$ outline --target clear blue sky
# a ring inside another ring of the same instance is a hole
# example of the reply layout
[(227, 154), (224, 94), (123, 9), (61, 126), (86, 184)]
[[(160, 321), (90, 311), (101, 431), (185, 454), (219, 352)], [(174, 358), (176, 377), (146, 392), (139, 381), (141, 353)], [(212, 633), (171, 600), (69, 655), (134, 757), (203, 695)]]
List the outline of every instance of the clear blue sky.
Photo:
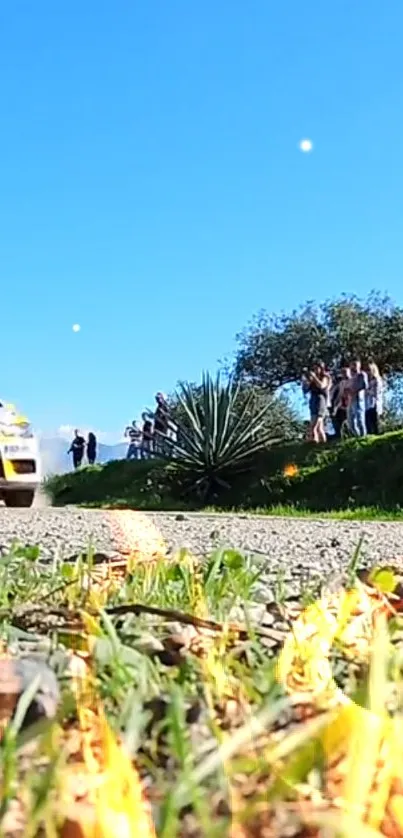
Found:
[[(402, 269), (403, 187), (403, 64), (400, 56), (403, 19), (402, 0), (339, 0), (333, 4), (319, 0), (125, 0), (11, 0), (0, 8), (0, 213), (1, 397), (16, 401), (42, 430), (70, 423), (114, 432), (149, 404), (156, 389), (171, 390), (179, 378), (198, 379), (203, 368), (215, 369), (218, 359), (234, 349), (234, 336), (262, 306), (275, 311), (346, 290), (364, 294), (375, 286), (403, 302)], [(314, 152), (302, 155), (297, 144), (304, 136), (313, 139)], [(81, 323), (81, 333), (73, 334), (72, 323)]]

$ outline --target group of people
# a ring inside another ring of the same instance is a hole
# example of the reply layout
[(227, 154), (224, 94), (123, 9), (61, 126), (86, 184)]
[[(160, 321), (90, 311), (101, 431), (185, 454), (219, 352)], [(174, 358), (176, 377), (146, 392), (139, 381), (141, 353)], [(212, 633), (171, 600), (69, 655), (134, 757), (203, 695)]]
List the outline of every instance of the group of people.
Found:
[[(335, 439), (341, 439), (344, 430), (357, 437), (379, 433), (379, 421), (383, 411), (384, 389), (383, 381), (376, 363), (371, 360), (364, 368), (359, 359), (355, 359), (348, 365), (343, 366), (340, 371), (332, 375), (323, 362), (318, 362), (309, 369), (304, 369), (302, 377), (302, 387), (304, 395), (309, 397), (310, 420), (308, 434), (308, 438), (316, 443), (327, 442), (327, 421), (331, 419)], [(177, 440), (178, 429), (171, 415), (167, 401), (163, 393), (159, 392), (155, 396), (156, 406), (154, 412), (146, 410), (142, 415), (142, 428), (138, 427), (136, 419), (125, 428), (125, 435), (129, 440), (126, 459), (144, 459), (169, 453), (174, 454), (174, 444)], [(68, 452), (72, 454), (74, 469), (78, 468), (82, 465), (85, 453), (89, 466), (96, 462), (97, 448), (96, 434), (89, 432), (87, 440), (75, 429), (75, 435)]]
[(74, 469), (78, 469), (82, 465), (85, 453), (86, 453), (87, 460), (89, 465), (94, 465), (96, 460), (97, 450), (97, 442), (95, 434), (91, 432), (88, 435), (87, 442), (85, 439), (80, 433), (77, 428), (74, 432), (74, 437), (67, 453), (72, 455)]
[[(177, 438), (177, 427), (171, 416), (167, 400), (163, 393), (159, 392), (155, 395), (156, 406), (154, 412), (146, 410), (142, 415), (142, 428), (138, 427), (136, 420), (126, 427), (124, 436), (130, 440), (126, 455), (126, 459), (147, 459), (151, 457), (165, 454), (169, 452), (173, 454), (173, 444)], [(83, 463), (85, 456), (89, 465), (95, 465), (97, 454), (97, 440), (94, 432), (89, 432), (87, 441), (77, 428), (69, 449), (67, 453), (72, 455), (74, 469), (78, 469)]]
[(172, 447), (172, 443), (176, 441), (177, 427), (170, 414), (168, 403), (163, 393), (159, 392), (155, 395), (156, 407), (154, 412), (146, 411), (142, 413), (142, 428), (138, 427), (136, 420), (126, 427), (124, 435), (130, 439), (126, 459), (147, 459), (151, 457), (166, 454)]
[(333, 375), (327, 369), (323, 362), (315, 363), (311, 370), (304, 369), (302, 379), (303, 393), (309, 397), (310, 420), (308, 436), (315, 443), (327, 442), (326, 422), (331, 419), (335, 438), (340, 440), (345, 430), (348, 435), (360, 437), (379, 433), (379, 420), (383, 413), (384, 391), (384, 384), (377, 365), (372, 359), (364, 367), (357, 357), (349, 364), (342, 367), (340, 371)]

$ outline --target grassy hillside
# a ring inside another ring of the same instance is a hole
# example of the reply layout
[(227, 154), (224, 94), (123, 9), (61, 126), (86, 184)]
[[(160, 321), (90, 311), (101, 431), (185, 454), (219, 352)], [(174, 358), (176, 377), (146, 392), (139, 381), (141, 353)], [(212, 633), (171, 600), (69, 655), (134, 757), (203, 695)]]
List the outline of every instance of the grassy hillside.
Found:
[[(294, 443), (278, 446), (260, 455), (217, 501), (217, 506), (223, 508), (262, 509), (280, 505), (315, 511), (344, 510), (360, 507), (376, 507), (392, 511), (403, 508), (403, 432), (399, 431), (381, 436), (318, 447)], [(167, 509), (198, 508), (195, 504), (183, 497), (182, 487), (174, 466), (158, 462), (115, 461), (106, 465), (85, 468), (76, 473), (54, 477), (47, 481), (46, 489), (56, 505), (70, 504), (115, 505), (146, 509)], [(296, 476), (285, 476), (284, 471), (289, 464), (296, 466)]]
[(170, 509), (181, 506), (171, 496), (170, 486), (174, 471), (169, 465), (155, 461), (139, 461), (115, 460), (104, 465), (86, 466), (74, 472), (54, 476), (47, 479), (44, 486), (54, 505), (89, 504), (97, 506), (110, 505), (148, 509), (157, 509), (164, 508), (164, 503), (168, 503)]

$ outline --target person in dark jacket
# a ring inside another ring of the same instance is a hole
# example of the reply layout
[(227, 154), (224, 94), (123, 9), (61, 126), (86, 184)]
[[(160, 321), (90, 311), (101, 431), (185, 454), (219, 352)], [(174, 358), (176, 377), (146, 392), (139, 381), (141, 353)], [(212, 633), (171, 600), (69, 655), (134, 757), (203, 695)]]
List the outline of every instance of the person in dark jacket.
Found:
[(312, 370), (304, 370), (302, 380), (303, 392), (309, 394), (310, 426), (310, 437), (313, 442), (318, 443), (326, 443), (325, 421), (327, 414), (328, 398), (328, 394), (330, 387), (330, 377), (323, 362), (318, 362), (313, 365)]
[(145, 411), (142, 415), (143, 424), (142, 429), (140, 452), (141, 459), (146, 459), (150, 458), (151, 454), (153, 437), (153, 431), (152, 422), (148, 414)]
[(349, 367), (344, 366), (338, 376), (335, 384), (331, 389), (330, 393), (331, 399), (331, 415), (336, 439), (341, 439), (342, 428), (347, 419), (347, 414), (349, 402), (349, 397), (351, 378)]
[(74, 438), (68, 451), (68, 454), (72, 453), (73, 459), (73, 465), (75, 469), (80, 467), (83, 459), (86, 442), (85, 444), (85, 438), (80, 435), (79, 430), (76, 429)]
[(169, 417), (169, 408), (165, 396), (160, 392), (158, 392), (155, 398), (157, 406), (154, 415), (154, 454), (164, 454), (166, 449), (166, 441), (168, 433)]
[(87, 445), (87, 459), (89, 465), (94, 465), (96, 460), (97, 448), (97, 440), (95, 435), (93, 432), (89, 432), (88, 436)]

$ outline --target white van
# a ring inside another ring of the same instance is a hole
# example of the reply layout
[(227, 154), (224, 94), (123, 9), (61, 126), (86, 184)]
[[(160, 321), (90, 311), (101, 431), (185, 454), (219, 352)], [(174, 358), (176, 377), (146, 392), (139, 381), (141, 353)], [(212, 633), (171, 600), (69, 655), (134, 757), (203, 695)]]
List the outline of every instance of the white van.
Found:
[(28, 420), (17, 412), (14, 406), (0, 402), (0, 497), (8, 507), (31, 507), (36, 491), (42, 480), (38, 440), (34, 434)]

